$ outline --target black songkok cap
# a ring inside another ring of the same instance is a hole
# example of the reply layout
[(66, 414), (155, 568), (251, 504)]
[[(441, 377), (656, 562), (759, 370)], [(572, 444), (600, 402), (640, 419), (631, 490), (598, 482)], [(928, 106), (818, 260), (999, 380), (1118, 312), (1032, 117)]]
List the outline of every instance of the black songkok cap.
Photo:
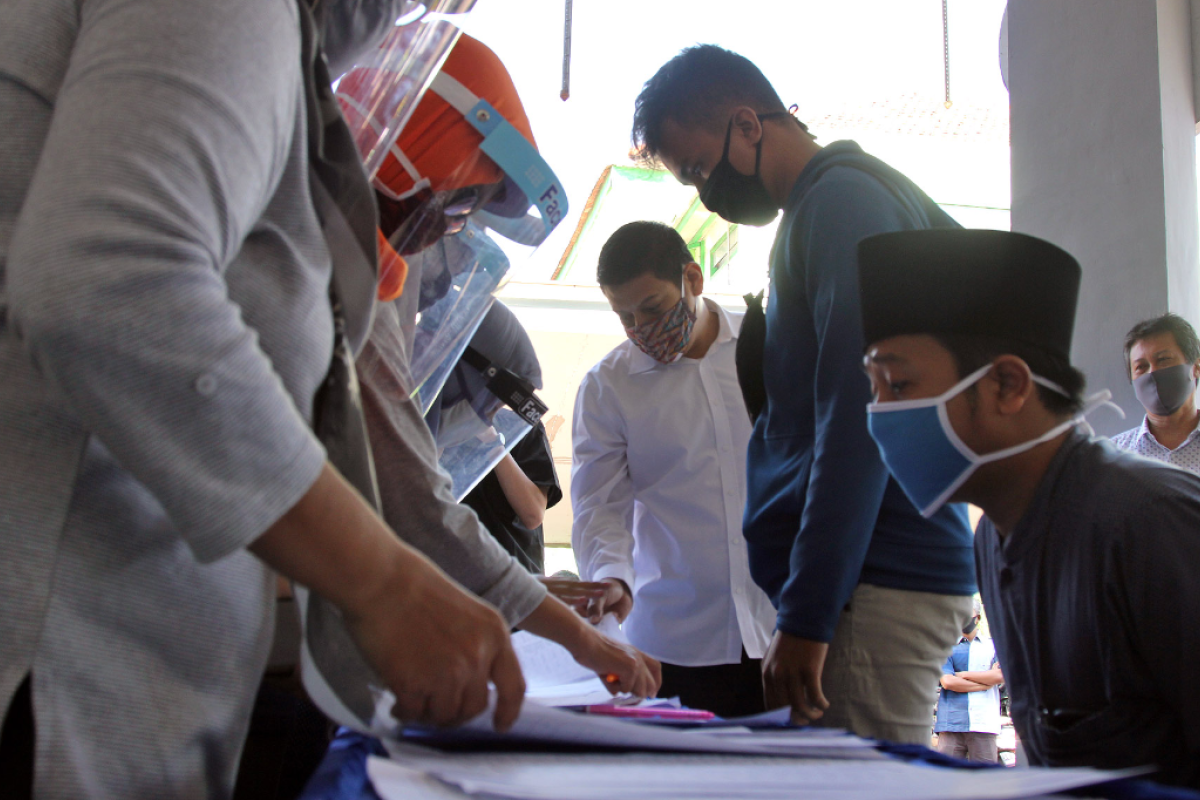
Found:
[(1023, 234), (989, 230), (937, 229), (880, 234), (863, 239), (858, 246), (859, 285), (865, 342), (869, 344), (898, 335), (950, 333), (1011, 339), (1038, 347), (1069, 361), (1081, 272), (1079, 264), (1069, 253), (1046, 241)]

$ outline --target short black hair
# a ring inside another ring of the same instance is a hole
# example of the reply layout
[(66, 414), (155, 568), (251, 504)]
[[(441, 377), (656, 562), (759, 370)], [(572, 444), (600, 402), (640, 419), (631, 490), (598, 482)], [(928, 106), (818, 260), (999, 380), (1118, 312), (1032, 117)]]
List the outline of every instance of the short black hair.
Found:
[(783, 112), (786, 108), (777, 93), (757, 66), (744, 57), (715, 45), (705, 44), (686, 48), (665, 64), (644, 85), (635, 102), (632, 141), (640, 161), (654, 163), (662, 149), (662, 128), (668, 118), (683, 126), (725, 130), (729, 117), (728, 110), (743, 104), (760, 113)]
[(1013, 355), (1022, 359), (1034, 374), (1060, 386), (1068, 395), (1064, 395), (1036, 383), (1039, 400), (1048, 411), (1059, 416), (1072, 416), (1083, 408), (1083, 393), (1086, 383), (1085, 375), (1060, 356), (1038, 346), (1004, 338), (948, 333), (932, 333), (933, 337), (950, 352), (956, 363), (960, 379), (992, 362), (1001, 355)]
[(676, 283), (682, 282), (684, 267), (695, 260), (681, 235), (671, 226), (656, 221), (635, 221), (622, 226), (609, 238), (601, 249), (597, 271), (597, 281), (602, 286), (618, 286), (649, 272), (661, 279)]
[(1126, 335), (1124, 345), (1124, 364), (1127, 377), (1132, 382), (1132, 370), (1130, 362), (1131, 349), (1141, 340), (1164, 333), (1169, 333), (1173, 336), (1183, 355), (1186, 362), (1193, 363), (1200, 358), (1200, 341), (1192, 325), (1179, 315), (1169, 312), (1160, 316), (1139, 322), (1130, 329)]

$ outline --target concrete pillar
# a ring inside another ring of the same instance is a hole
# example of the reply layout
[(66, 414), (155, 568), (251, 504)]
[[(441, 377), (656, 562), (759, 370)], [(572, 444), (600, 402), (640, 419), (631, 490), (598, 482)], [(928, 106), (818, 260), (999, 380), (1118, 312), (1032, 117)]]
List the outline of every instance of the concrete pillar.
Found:
[(1144, 413), (1128, 385), (1121, 357), (1123, 334), (1136, 321), (1172, 310), (1200, 326), (1200, 228), (1198, 224), (1195, 153), (1196, 110), (1193, 95), (1191, 8), (1188, 0), (1011, 0), (1008, 11), (1008, 81), (1011, 97), (1012, 229), (1041, 237), (1066, 248), (1080, 260), (1084, 271), (1072, 361), (1087, 374), (1091, 389), (1109, 388), (1129, 417), (1121, 422), (1114, 413), (1097, 412), (1092, 421), (1099, 433), (1113, 433), (1135, 425)]

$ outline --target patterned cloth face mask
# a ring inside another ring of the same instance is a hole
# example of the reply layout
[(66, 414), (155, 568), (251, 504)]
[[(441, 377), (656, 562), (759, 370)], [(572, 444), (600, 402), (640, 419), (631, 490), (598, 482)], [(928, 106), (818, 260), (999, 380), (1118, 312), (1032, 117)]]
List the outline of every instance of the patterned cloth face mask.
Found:
[(688, 345), (697, 316), (687, 304), (686, 291), (681, 283), (681, 298), (673, 307), (654, 319), (633, 327), (626, 327), (626, 334), (637, 347), (652, 358), (661, 363), (668, 364), (673, 363), (679, 359)]

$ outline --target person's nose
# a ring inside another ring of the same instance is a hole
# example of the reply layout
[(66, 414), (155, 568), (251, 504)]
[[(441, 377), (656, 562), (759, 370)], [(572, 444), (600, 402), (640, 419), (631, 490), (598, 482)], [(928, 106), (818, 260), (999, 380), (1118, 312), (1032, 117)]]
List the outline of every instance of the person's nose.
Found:
[(634, 322), (634, 327), (639, 327), (648, 322), (650, 322), (658, 318), (658, 315), (647, 314), (643, 312), (635, 312), (633, 316)]

